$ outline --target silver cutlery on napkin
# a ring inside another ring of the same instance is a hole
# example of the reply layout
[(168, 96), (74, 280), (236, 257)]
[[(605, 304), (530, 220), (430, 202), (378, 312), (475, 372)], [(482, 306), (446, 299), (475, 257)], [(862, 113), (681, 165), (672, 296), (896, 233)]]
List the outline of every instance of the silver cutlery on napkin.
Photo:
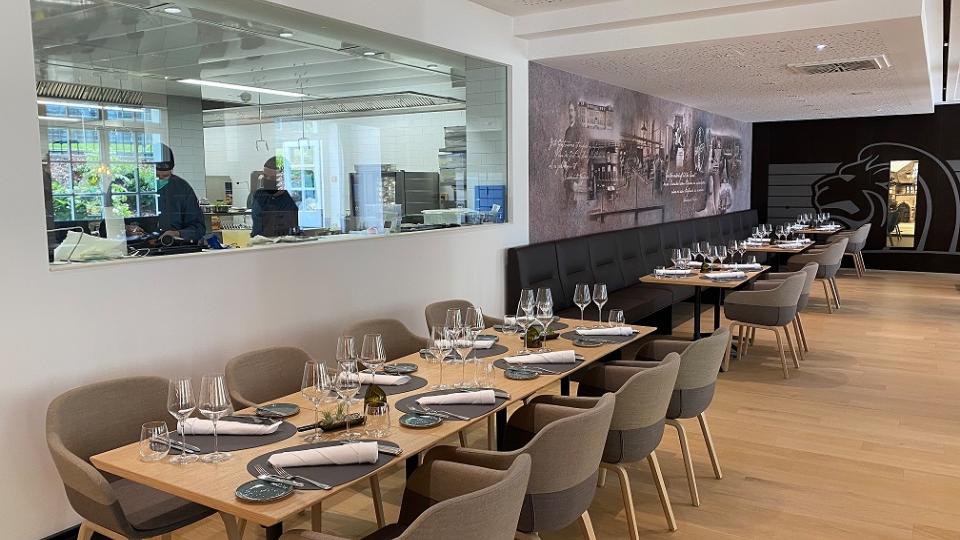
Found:
[(471, 419), (465, 416), (459, 415), (448, 411), (440, 410), (433, 409), (423, 404), (419, 404), (422, 409), (428, 413), (438, 413), (445, 414), (452, 418), (466, 421)]
[(333, 489), (330, 485), (299, 475), (292, 474), (286, 471), (283, 467), (272, 465), (272, 466), (276, 472), (276, 476), (282, 479), (293, 481), (297, 479), (304, 481), (320, 489), (327, 490)]
[[(403, 451), (400, 447), (396, 447), (388, 445), (378, 443), (378, 452), (390, 455), (397, 456), (401, 455)], [(354, 444), (354, 441), (340, 441), (339, 444), (344, 445)]]
[(271, 474), (266, 468), (259, 464), (254, 465), (254, 469), (257, 473), (257, 478), (264, 481), (272, 483), (285, 485), (296, 488), (300, 488), (304, 487), (304, 484), (290, 479), (283, 478), (275, 474)]

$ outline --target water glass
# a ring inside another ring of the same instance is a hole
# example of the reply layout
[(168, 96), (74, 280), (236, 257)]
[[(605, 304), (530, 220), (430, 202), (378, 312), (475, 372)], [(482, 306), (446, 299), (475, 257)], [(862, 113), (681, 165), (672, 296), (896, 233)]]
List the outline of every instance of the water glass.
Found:
[(609, 313), (609, 326), (612, 328), (618, 328), (624, 326), (625, 320), (624, 313), (622, 309), (611, 309)]
[(305, 442), (319, 442), (322, 438), (322, 431), (319, 425), (320, 405), (333, 401), (331, 384), (325, 366), (311, 360), (305, 363), (301, 389), (302, 396), (314, 406), (315, 415), (314, 419), (315, 427), (312, 433), (305, 434), (304, 438)]
[(375, 375), (378, 370), (385, 364), (386, 358), (382, 336), (379, 334), (365, 334), (363, 339), (360, 358), (365, 366), (369, 369), (371, 375)]
[(440, 390), (448, 388), (443, 382), (443, 369), (447, 356), (452, 352), (453, 342), (449, 338), (447, 328), (440, 326), (434, 326), (431, 331), (430, 349), (431, 355), (439, 364), (439, 374), (438, 381), (430, 388)]
[[(180, 377), (171, 380), (168, 387), (167, 410), (177, 421), (178, 428), (183, 446), (186, 447), (186, 442), (183, 422), (196, 410), (196, 399), (192, 387), (192, 380), (188, 377)], [(171, 456), (170, 463), (181, 464), (193, 463), (199, 459), (199, 455), (182, 452), (178, 455)]]
[(161, 421), (153, 421), (142, 424), (139, 446), (140, 460), (147, 462), (155, 462), (164, 459), (168, 454), (170, 450), (170, 442), (168, 428), (165, 422)]
[(219, 451), (217, 429), (217, 423), (220, 418), (231, 413), (233, 409), (223, 374), (203, 375), (198, 406), (199, 411), (211, 421), (213, 426), (214, 446), (214, 452), (202, 456), (201, 460), (208, 463), (218, 463), (232, 458), (231, 453)]
[(494, 358), (477, 359), (477, 368), (476, 381), (479, 388), (487, 389), (494, 388), (494, 377), (496, 369), (494, 366)]
[(391, 429), (391, 423), (390, 406), (384, 402), (380, 404), (369, 404), (365, 406), (366, 423), (365, 436), (370, 438), (379, 439), (389, 436)]

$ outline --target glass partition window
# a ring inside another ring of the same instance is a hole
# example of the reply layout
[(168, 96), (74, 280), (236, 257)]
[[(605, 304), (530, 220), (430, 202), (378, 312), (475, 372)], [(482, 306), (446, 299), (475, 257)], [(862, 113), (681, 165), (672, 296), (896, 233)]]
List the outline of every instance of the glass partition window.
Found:
[[(56, 249), (69, 240), (69, 262), (104, 257), (161, 255), (221, 249), (244, 249), (283, 243), (321, 242), (333, 238), (360, 238), (500, 223), (507, 220), (507, 67), (495, 63), (256, 0), (231, 1), (230, 13), (214, 13), (207, 3), (183, 0), (175, 7), (100, 0), (67, 3), (31, 0), (37, 80), (37, 109), (44, 154), (43, 187), (47, 196), (47, 228), (52, 261), (65, 262)], [(117, 249), (99, 240), (123, 243)]]

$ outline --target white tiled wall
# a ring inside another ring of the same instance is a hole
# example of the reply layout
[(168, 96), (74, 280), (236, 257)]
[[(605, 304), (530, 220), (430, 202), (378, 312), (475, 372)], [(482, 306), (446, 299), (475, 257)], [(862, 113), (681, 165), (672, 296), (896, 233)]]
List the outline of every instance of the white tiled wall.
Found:
[(507, 121), (506, 68), (488, 63), (478, 59), (468, 58), (466, 66), (466, 91), (467, 95), (466, 118), (468, 151), (467, 156), (467, 169), (468, 197), (472, 202), (475, 185), (506, 185), (507, 155)]
[(168, 96), (166, 101), (167, 115), (167, 136), (166, 141), (174, 153), (176, 163), (174, 172), (189, 182), (200, 199), (206, 196), (204, 139), (201, 101), (195, 98), (176, 96)]

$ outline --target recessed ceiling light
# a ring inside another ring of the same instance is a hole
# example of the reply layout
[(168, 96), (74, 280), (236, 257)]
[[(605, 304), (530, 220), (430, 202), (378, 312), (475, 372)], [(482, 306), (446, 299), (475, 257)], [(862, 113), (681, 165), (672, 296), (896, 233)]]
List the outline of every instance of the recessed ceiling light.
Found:
[(374, 56), (380, 53), (373, 51), (366, 51), (362, 53), (365, 56)]
[(279, 37), (286, 38), (292, 38), (294, 35), (294, 33), (289, 31), (283, 31), (279, 33)]
[(816, 47), (815, 47), (818, 52), (821, 51), (822, 51), (827, 48), (827, 45), (825, 44), (817, 44)]
[(429, 69), (434, 69), (438, 67), (438, 65), (434, 64), (428, 64), (426, 67)]
[(163, 12), (170, 14), (178, 14), (182, 13), (182, 9), (176, 6), (170, 6), (163, 8)]
[(212, 81), (192, 79), (180, 79), (179, 82), (187, 84), (214, 87), (233, 90), (253, 92), (288, 97), (307, 97), (302, 93), (293, 92), (257, 87)]

